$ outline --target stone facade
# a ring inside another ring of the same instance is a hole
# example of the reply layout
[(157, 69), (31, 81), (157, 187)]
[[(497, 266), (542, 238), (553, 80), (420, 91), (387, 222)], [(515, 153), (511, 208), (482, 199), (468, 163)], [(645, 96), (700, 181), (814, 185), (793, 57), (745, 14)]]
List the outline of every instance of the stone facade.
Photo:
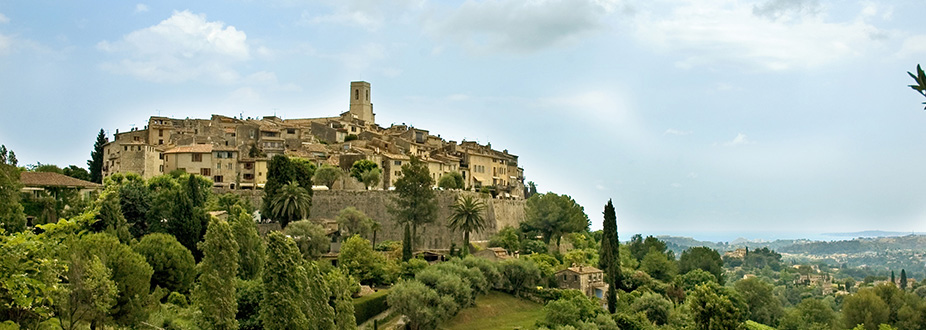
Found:
[(604, 281), (604, 275), (603, 271), (594, 267), (584, 266), (573, 266), (555, 273), (555, 277), (560, 288), (567, 289), (575, 289), (580, 291), (592, 298), (604, 300), (606, 297), (608, 286)]
[[(382, 171), (382, 184), (373, 189), (389, 190), (401, 175), (401, 166), (407, 164), (411, 156), (416, 156), (426, 163), (435, 184), (442, 175), (459, 171), (464, 178), (466, 190), (487, 189), (494, 198), (520, 199), (524, 197), (523, 170), (518, 167), (518, 156), (470, 141), (446, 141), (426, 130), (401, 124), (383, 128), (376, 124), (370, 94), (370, 83), (351, 82), (349, 110), (336, 117), (282, 119), (275, 116), (248, 119), (214, 115), (208, 119), (181, 119), (152, 116), (144, 128), (116, 134), (114, 140), (104, 146), (104, 177), (115, 173), (136, 172), (147, 178), (177, 170), (208, 176), (219, 187), (246, 189), (261, 188), (266, 181), (267, 161), (276, 154), (308, 159), (318, 164), (330, 164), (348, 170), (355, 160), (366, 159), (379, 164)], [(363, 186), (345, 183), (337, 186), (343, 188)]]

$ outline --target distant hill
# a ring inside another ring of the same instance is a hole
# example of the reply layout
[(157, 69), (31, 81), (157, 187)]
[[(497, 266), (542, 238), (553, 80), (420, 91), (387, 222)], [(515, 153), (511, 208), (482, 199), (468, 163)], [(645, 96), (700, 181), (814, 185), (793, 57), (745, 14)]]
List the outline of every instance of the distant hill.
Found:
[(869, 231), (851, 232), (823, 233), (823, 235), (827, 236), (840, 237), (850, 237), (854, 238), (859, 237), (887, 237), (904, 236), (913, 234), (915, 233), (907, 232), (884, 231), (878, 230), (867, 230)]
[(700, 241), (690, 237), (685, 237), (662, 235), (656, 237), (666, 243), (668, 248), (673, 251), (678, 255), (683, 251), (689, 248), (705, 246), (716, 250), (722, 253), (723, 252), (745, 247), (752, 249), (766, 247), (773, 250), (777, 250), (797, 244), (807, 244), (815, 241), (804, 239), (791, 239), (770, 241), (760, 240), (748, 240), (743, 238), (739, 238), (731, 242), (720, 242)]
[(926, 235), (907, 235), (905, 236), (877, 237), (868, 238), (862, 237), (849, 240), (822, 242), (813, 242), (802, 244), (796, 244), (778, 249), (779, 252), (798, 254), (806, 254), (813, 255), (847, 253), (845, 254), (872, 252), (897, 251), (921, 251), (926, 249)]

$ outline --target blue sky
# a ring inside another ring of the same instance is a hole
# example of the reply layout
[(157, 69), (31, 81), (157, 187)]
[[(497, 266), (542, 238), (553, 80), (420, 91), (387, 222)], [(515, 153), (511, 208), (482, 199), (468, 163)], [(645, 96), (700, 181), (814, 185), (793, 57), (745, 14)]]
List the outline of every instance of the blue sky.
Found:
[(856, 231), (867, 230), (926, 231), (926, 114), (906, 72), (926, 61), (926, 30), (921, 23), (926, 4), (921, 1), (731, 0), (645, 1), (577, 0), (381, 1), (361, 0), (323, 1), (167, 1), (163, 2), (37, 1), (0, 1), (0, 142), (15, 150), (21, 163), (85, 164), (97, 131), (142, 127), (150, 115), (201, 118), (214, 114), (295, 118), (329, 116), (347, 110), (349, 81), (369, 80), (378, 124), (408, 123), (453, 140), (476, 140), (518, 154), (528, 180), (537, 182), (541, 190), (573, 195), (599, 229), (603, 204), (611, 197), (617, 209), (621, 234), (759, 233)]

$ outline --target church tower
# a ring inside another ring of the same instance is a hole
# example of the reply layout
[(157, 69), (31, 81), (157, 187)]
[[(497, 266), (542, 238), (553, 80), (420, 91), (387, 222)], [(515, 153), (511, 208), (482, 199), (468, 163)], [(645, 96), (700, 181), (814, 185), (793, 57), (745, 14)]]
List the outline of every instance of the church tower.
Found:
[(349, 112), (353, 115), (369, 124), (375, 124), (375, 115), (373, 112), (373, 107), (371, 102), (370, 93), (371, 88), (370, 83), (363, 81), (355, 81), (350, 83), (350, 105)]

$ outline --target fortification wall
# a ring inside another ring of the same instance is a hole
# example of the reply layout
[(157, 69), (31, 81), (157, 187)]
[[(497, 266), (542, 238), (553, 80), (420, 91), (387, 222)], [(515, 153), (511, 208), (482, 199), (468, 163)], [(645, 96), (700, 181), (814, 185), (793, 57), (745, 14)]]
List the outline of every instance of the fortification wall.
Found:
[[(403, 234), (403, 228), (397, 224), (389, 210), (394, 204), (395, 192), (378, 190), (364, 191), (351, 191), (332, 190), (314, 192), (310, 216), (310, 220), (334, 220), (342, 209), (352, 206), (363, 212), (381, 224), (381, 229), (377, 234), (377, 241), (392, 240), (401, 241)], [(438, 203), (438, 211), (434, 222), (418, 228), (418, 243), (421, 248), (447, 249), (451, 243), (461, 244), (463, 237), (462, 232), (451, 232), (448, 228), (451, 204), (462, 194), (473, 194), (469, 192), (449, 191), (435, 191)], [(525, 220), (525, 200), (506, 200), (483, 198), (486, 208), (486, 227), (483, 231), (471, 234), (471, 241), (487, 240), (505, 226), (516, 227)], [(260, 206), (262, 191), (235, 190), (223, 191), (219, 193), (234, 192), (249, 200), (256, 206)]]

